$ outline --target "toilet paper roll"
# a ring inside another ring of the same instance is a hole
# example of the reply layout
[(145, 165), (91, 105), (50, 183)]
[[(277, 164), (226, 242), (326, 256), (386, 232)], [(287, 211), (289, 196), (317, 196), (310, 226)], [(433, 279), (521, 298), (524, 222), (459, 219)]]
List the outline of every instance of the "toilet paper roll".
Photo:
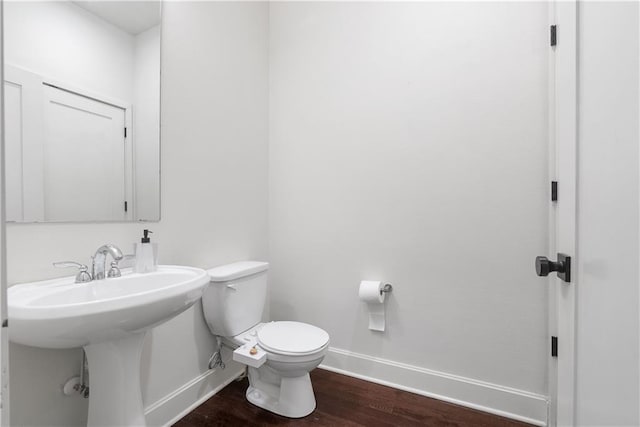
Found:
[(384, 286), (383, 282), (379, 281), (361, 281), (359, 289), (359, 299), (367, 304), (367, 308), (369, 312), (369, 330), (384, 331), (385, 329), (385, 317), (384, 302), (386, 294), (381, 292)]

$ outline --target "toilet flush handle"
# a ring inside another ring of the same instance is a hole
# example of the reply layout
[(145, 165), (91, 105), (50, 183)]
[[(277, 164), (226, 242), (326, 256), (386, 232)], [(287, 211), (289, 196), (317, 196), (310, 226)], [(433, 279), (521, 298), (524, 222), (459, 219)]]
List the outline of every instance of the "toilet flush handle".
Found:
[(227, 284), (226, 287), (232, 290), (237, 291), (237, 289), (235, 285), (236, 284)]

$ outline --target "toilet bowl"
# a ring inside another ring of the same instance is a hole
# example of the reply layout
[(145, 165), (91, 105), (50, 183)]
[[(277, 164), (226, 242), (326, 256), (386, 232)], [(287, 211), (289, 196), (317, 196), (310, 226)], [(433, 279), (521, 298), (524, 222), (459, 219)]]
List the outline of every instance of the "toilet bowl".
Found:
[(290, 418), (299, 418), (310, 414), (316, 408), (316, 403), (309, 372), (314, 369), (322, 362), (329, 344), (329, 336), (324, 330), (301, 322), (280, 321), (278, 322), (262, 323), (232, 339), (233, 345), (238, 346), (257, 338), (257, 346), (266, 352), (266, 363), (258, 368), (248, 367), (249, 387), (246, 392), (247, 399), (256, 406)]
[(227, 345), (235, 349), (249, 344), (267, 356), (259, 367), (248, 366), (249, 386), (246, 393), (247, 400), (257, 406), (285, 417), (300, 418), (311, 414), (316, 406), (316, 402), (309, 374), (314, 369), (322, 362), (329, 344), (329, 336), (327, 332), (315, 326), (300, 322), (290, 321), (280, 321), (265, 323), (260, 322), (266, 297), (266, 279), (267, 263), (247, 261), (227, 265), (208, 270), (211, 280), (209, 287), (205, 290), (202, 300), (204, 317), (212, 333), (222, 338)]

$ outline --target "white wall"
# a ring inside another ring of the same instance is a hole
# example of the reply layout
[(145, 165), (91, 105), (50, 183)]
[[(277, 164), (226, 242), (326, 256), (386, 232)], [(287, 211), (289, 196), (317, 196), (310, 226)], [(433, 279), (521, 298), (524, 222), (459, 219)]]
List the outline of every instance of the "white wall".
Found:
[[(166, 2), (163, 11), (162, 138), (162, 221), (152, 224), (10, 224), (7, 231), (9, 284), (69, 274), (50, 267), (53, 260), (70, 259), (86, 262), (98, 246), (111, 241), (128, 252), (143, 228), (150, 227), (160, 247), (160, 262), (208, 267), (243, 259), (265, 259), (267, 254), (267, 82), (268, 68), (267, 45), (268, 5), (264, 3), (240, 3)], [(80, 350), (54, 351), (11, 345), (12, 425), (46, 426), (59, 425), (83, 425), (86, 421), (86, 400), (61, 396), (61, 387), (67, 378), (78, 371)], [(147, 407), (205, 372), (214, 344), (202, 318), (201, 308), (197, 306), (157, 329), (148, 336), (143, 355), (143, 396)], [(227, 363), (227, 370), (206, 377), (194, 392), (201, 395), (220, 384), (226, 376), (237, 371), (238, 365)]]
[(159, 220), (159, 210), (160, 202), (159, 198), (160, 178), (157, 167), (160, 163), (160, 151), (159, 147), (160, 139), (160, 75), (159, 71), (160, 57), (160, 25), (149, 29), (135, 36), (135, 51), (133, 97), (133, 119), (135, 158), (135, 205), (136, 219), (149, 220)]
[[(547, 72), (548, 38), (546, 3), (344, 3), (284, 2), (270, 4), (270, 200), (269, 205), (272, 318), (304, 320), (328, 330), (335, 351), (327, 356), (327, 366), (389, 382), (458, 400), (542, 422), (546, 419), (547, 289), (534, 274), (533, 259), (546, 251), (548, 194), (547, 159)], [(388, 330), (382, 334), (368, 331), (364, 305), (358, 301), (358, 282), (364, 278), (393, 282), (394, 289), (387, 306)], [(538, 405), (530, 413), (514, 404), (487, 400), (491, 390), (511, 392), (504, 387), (516, 389), (527, 405)], [(411, 379), (424, 375), (425, 383), (410, 385), (397, 377), (382, 378), (382, 365)], [(451, 384), (447, 392), (438, 392), (431, 386), (443, 373)], [(464, 398), (458, 382), (484, 388), (482, 392)]]
[(5, 63), (21, 67), (44, 76), (96, 94), (130, 102), (132, 95), (134, 56), (134, 37), (70, 2), (37, 2), (7, 1), (5, 7)]
[(583, 426), (635, 426), (639, 424), (640, 381), (639, 376), (638, 282), (639, 278), (638, 218), (639, 188), (638, 184), (639, 92), (639, 27), (637, 2), (580, 2), (578, 11), (579, 44), (578, 51), (578, 127), (579, 142), (578, 155), (578, 244), (577, 313), (577, 393), (576, 424)]

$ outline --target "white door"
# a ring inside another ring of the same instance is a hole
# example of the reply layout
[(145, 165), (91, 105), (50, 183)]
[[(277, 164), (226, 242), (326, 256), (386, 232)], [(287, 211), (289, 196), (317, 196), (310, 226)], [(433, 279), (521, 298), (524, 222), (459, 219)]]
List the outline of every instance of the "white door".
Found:
[(639, 275), (638, 212), (639, 206), (638, 167), (640, 130), (639, 95), (640, 5), (636, 2), (603, 2), (577, 1), (577, 88), (577, 133), (578, 137), (577, 162), (577, 282), (575, 288), (575, 426), (640, 426), (639, 305)]
[(45, 86), (45, 105), (44, 112), (45, 122), (44, 165), (44, 209), (46, 221), (123, 220), (127, 218), (125, 165), (126, 159), (125, 140), (125, 109), (50, 86)]

